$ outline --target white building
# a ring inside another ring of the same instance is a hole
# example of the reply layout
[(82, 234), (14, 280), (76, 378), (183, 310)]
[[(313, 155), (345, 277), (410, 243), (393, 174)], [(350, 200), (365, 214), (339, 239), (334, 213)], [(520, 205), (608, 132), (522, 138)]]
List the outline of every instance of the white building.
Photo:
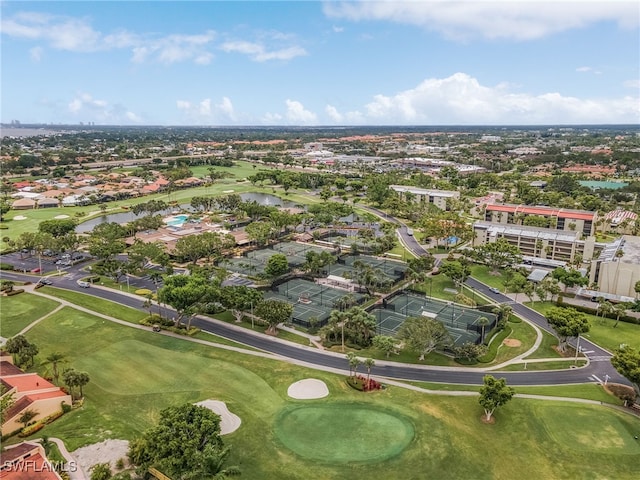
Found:
[(431, 189), (425, 189), (411, 186), (391, 185), (390, 188), (400, 194), (401, 197), (406, 197), (407, 193), (413, 195), (414, 201), (422, 203), (430, 203), (443, 210), (449, 210), (451, 207), (451, 200), (458, 199), (460, 198), (460, 192)]

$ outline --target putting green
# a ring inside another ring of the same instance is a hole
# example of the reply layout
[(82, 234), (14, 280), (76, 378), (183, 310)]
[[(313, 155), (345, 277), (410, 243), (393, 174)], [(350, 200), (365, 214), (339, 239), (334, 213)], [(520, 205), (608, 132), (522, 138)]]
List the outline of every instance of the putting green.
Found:
[(369, 405), (348, 403), (331, 403), (320, 405), (298, 405), (287, 407), (280, 412), (275, 425), (275, 434), (286, 447), (302, 457), (322, 462), (341, 463), (374, 462), (386, 460), (399, 454), (410, 444), (414, 437), (414, 427), (408, 419), (389, 410), (373, 407)]
[(634, 437), (635, 431), (631, 425), (616, 412), (600, 409), (595, 416), (593, 408), (575, 405), (547, 406), (539, 417), (543, 420), (547, 431), (552, 438), (566, 448), (574, 450), (613, 454), (640, 454), (640, 444)]

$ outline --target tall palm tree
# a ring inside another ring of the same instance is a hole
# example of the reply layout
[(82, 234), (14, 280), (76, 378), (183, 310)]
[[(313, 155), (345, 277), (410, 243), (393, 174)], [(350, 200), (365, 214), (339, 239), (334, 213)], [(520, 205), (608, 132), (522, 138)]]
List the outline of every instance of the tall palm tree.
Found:
[(371, 369), (375, 364), (375, 360), (372, 358), (366, 358), (363, 363), (367, 369), (367, 388), (365, 389), (369, 389), (370, 383), (370, 377)]
[(62, 363), (66, 363), (65, 356), (64, 354), (58, 352), (54, 352), (46, 357), (46, 364), (51, 365), (52, 369), (52, 373), (55, 383), (58, 385), (60, 372), (59, 373), (58, 365)]
[(483, 316), (478, 319), (478, 323), (481, 327), (482, 328), (481, 335), (481, 343), (484, 343), (485, 335), (485, 327), (490, 323), (488, 318)]

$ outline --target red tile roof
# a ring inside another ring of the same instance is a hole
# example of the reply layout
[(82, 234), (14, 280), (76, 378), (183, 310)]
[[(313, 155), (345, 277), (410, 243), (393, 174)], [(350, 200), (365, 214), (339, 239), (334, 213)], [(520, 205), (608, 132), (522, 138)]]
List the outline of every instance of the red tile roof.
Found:
[(13, 364), (8, 361), (4, 361), (0, 362), (0, 376), (17, 375), (23, 374), (24, 372)]

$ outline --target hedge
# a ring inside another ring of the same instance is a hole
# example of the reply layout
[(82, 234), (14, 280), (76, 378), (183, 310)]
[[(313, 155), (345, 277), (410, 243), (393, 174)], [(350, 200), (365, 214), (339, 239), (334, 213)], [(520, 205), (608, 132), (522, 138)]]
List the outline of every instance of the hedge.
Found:
[(4, 294), (7, 296), (12, 296), (17, 295), (24, 292), (24, 289), (14, 289), (10, 291), (8, 291)]
[(7, 263), (0, 262), (0, 270), (6, 270), (11, 271), (15, 269), (16, 268), (12, 265)]
[(144, 296), (150, 295), (152, 292), (151, 290), (144, 288), (140, 289), (136, 289), (134, 293), (137, 295)]
[(478, 358), (479, 363), (489, 363), (495, 360), (497, 353), (499, 347), (502, 343), (512, 332), (511, 327), (507, 326), (505, 328), (497, 333), (491, 337), (490, 342), (488, 346), (488, 350), (486, 354)]
[[(556, 303), (557, 306), (574, 308), (576, 310), (580, 312), (596, 315), (597, 311), (595, 308), (593, 308), (581, 305), (568, 304), (563, 302), (559, 299)], [(640, 319), (635, 317), (628, 316), (624, 315), (626, 316), (621, 316), (619, 320), (622, 322), (634, 324), (640, 324)], [(607, 318), (614, 320), (616, 319), (616, 315), (603, 315)]]

